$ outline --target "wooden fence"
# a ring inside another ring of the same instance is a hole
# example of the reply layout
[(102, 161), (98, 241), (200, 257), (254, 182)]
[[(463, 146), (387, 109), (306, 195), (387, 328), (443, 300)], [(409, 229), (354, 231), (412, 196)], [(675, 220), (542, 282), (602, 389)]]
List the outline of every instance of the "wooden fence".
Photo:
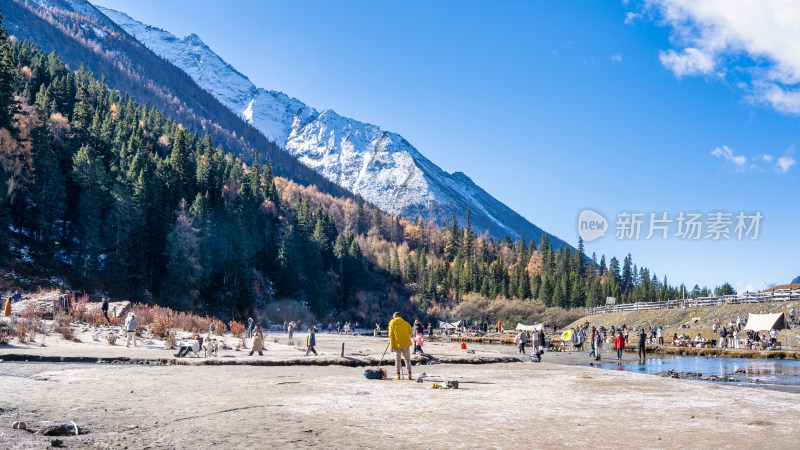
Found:
[(670, 300), (662, 302), (639, 302), (587, 308), (587, 315), (591, 315), (623, 311), (633, 311), (667, 309), (676, 309), (707, 306), (715, 306), (729, 304), (761, 303), (776, 302), (784, 302), (796, 300), (800, 300), (800, 289), (793, 290), (785, 289), (780, 289), (764, 293), (756, 292), (745, 292), (741, 294), (718, 297), (701, 297), (694, 299), (682, 299)]

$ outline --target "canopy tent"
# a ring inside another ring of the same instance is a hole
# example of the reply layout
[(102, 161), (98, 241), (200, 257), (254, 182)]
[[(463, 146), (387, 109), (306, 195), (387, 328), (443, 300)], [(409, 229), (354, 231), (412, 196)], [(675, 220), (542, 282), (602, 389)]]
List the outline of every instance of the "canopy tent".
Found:
[(439, 328), (442, 329), (457, 329), (461, 327), (462, 323), (462, 321), (453, 322), (451, 323), (439, 321)]
[(518, 323), (515, 329), (515, 330), (522, 331), (543, 331), (544, 329), (544, 324), (542, 323), (537, 324), (533, 325), (527, 325), (520, 323)]
[(761, 331), (768, 331), (774, 329), (786, 329), (785, 313), (767, 314), (749, 314), (747, 323), (743, 330), (750, 330), (758, 332)]
[(692, 317), (690, 320), (683, 324), (682, 328), (689, 328), (693, 325), (700, 321), (700, 318), (698, 317)]

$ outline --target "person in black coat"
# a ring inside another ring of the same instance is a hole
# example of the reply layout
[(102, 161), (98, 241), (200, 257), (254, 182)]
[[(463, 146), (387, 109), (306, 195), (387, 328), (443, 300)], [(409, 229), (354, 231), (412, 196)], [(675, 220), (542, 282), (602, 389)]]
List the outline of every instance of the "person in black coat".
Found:
[(106, 320), (108, 325), (110, 325), (110, 320), (108, 315), (109, 307), (108, 299), (104, 296), (102, 303), (101, 309), (104, 316)]

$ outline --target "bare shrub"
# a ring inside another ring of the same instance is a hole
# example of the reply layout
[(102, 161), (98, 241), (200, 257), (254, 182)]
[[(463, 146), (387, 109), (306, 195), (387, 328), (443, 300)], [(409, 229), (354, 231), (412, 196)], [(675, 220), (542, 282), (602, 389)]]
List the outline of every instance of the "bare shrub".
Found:
[(13, 332), (7, 328), (5, 326), (4, 328), (0, 328), (0, 345), (8, 345), (8, 344), (13, 336)]
[(150, 333), (154, 336), (160, 338), (165, 338), (173, 327), (173, 317), (170, 315), (163, 316), (156, 316), (153, 320), (151, 324), (151, 328)]
[(42, 315), (46, 312), (43, 306), (37, 303), (32, 302), (27, 304), (21, 312), (20, 315), (21, 319), (16, 324), (16, 328), (23, 327), (25, 332), (25, 339), (29, 342), (34, 342), (38, 333), (44, 334), (45, 332), (42, 320)]
[(22, 318), (30, 320), (30, 319), (39, 320), (44, 315), (45, 311), (44, 307), (38, 303), (32, 302), (26, 305), (21, 312), (20, 315)]
[(86, 321), (90, 324), (96, 327), (102, 326), (107, 324), (111, 326), (119, 326), (122, 322), (120, 318), (109, 314), (109, 320), (107, 322), (101, 308), (96, 308), (93, 312), (87, 313), (86, 317)]
[(173, 329), (171, 330), (170, 330), (165, 339), (165, 348), (169, 350), (169, 349), (173, 349), (176, 348), (177, 344), (177, 335), (176, 331)]
[(554, 307), (550, 307), (544, 312), (542, 321), (550, 325), (556, 325), (559, 327), (565, 326), (581, 318), (585, 315), (585, 309), (581, 308), (573, 308), (569, 310), (566, 310), (562, 308)]
[(491, 300), (476, 294), (470, 294), (462, 298), (464, 299), (452, 309), (450, 315), (461, 320), (465, 320), (469, 323), (479, 322), (484, 320), (491, 319), (489, 315), (489, 311), (491, 304)]
[(231, 320), (228, 324), (232, 334), (236, 337), (241, 338), (245, 330), (245, 326), (242, 324), (234, 320)]
[(70, 317), (62, 314), (55, 317), (53, 323), (53, 330), (59, 333), (63, 339), (68, 340), (72, 340), (74, 337), (74, 333), (71, 327)]
[(86, 320), (86, 316), (88, 299), (88, 295), (76, 296), (74, 292), (71, 297), (70, 304), (70, 313), (72, 320), (82, 322)]
[(153, 309), (147, 305), (138, 303), (131, 307), (130, 311), (135, 314), (139, 324), (148, 324), (152, 322), (153, 318)]
[(27, 329), (23, 321), (19, 321), (18, 323), (17, 321), (16, 327), (17, 341), (20, 343), (25, 343), (27, 340)]
[(115, 345), (116, 341), (117, 341), (118, 337), (116, 334), (112, 333), (107, 336), (107, 340), (108, 344), (113, 345)]
[[(167, 307), (153, 306), (138, 303), (133, 305), (130, 310), (136, 315), (139, 325), (137, 329), (138, 335), (147, 323), (150, 327), (150, 331), (153, 336), (165, 339), (172, 330), (180, 330), (192, 333), (203, 334), (207, 333), (213, 325), (215, 334), (224, 335), (228, 328), (222, 320), (208, 316), (202, 317), (189, 312), (179, 312)], [(241, 337), (245, 329), (244, 325), (231, 320), (231, 323), (236, 323), (239, 331), (237, 337)]]
[(215, 333), (218, 335), (223, 335), (227, 332), (227, 327), (224, 322), (218, 319), (213, 319), (212, 321)]
[(546, 308), (543, 303), (536, 301), (523, 301), (516, 299), (509, 299), (499, 298), (492, 303), (490, 310), (491, 316), (497, 320), (502, 320), (506, 328), (510, 329), (514, 329), (518, 323), (531, 324), (542, 321), (543, 314)]

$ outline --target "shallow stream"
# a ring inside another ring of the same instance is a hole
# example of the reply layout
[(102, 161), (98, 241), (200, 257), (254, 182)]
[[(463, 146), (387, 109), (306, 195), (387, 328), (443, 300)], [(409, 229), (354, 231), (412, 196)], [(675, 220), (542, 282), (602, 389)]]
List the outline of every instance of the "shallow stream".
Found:
[(596, 362), (588, 366), (611, 370), (621, 370), (639, 373), (656, 374), (672, 370), (676, 373), (698, 373), (705, 377), (713, 376), (723, 378), (733, 379), (733, 381), (697, 380), (721, 384), (772, 387), (780, 387), (793, 392), (800, 392), (800, 361), (789, 360), (721, 358), (689, 356), (678, 356), (674, 357), (665, 357), (649, 358), (643, 363), (629, 361), (618, 364), (614, 361), (600, 363)]

